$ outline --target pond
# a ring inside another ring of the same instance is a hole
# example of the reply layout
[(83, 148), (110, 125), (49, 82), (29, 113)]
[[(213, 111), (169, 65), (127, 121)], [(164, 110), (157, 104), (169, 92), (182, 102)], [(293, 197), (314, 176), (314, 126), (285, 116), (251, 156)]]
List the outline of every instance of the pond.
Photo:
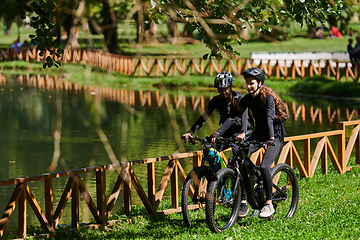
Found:
[[(44, 174), (50, 172), (59, 172), (68, 170), (108, 164), (118, 161), (129, 161), (174, 154), (172, 153), (200, 150), (199, 146), (186, 145), (179, 141), (181, 135), (185, 133), (202, 113), (202, 106), (206, 106), (211, 97), (215, 95), (217, 91), (208, 89), (200, 92), (164, 91), (145, 92), (141, 91), (84, 87), (60, 81), (55, 77), (32, 75), (0, 75), (0, 154), (0, 180)], [(289, 108), (290, 119), (284, 123), (288, 136), (336, 130), (338, 122), (357, 118), (357, 113), (360, 108), (360, 103), (304, 97), (281, 96)], [(211, 119), (196, 135), (203, 137), (214, 132), (218, 126), (219, 117), (216, 112)], [(0, 187), (0, 209), (4, 210), (15, 185)], [(60, 198), (67, 179), (54, 180), (54, 208)], [(43, 183), (28, 183), (39, 203), (43, 207)], [(17, 213), (15, 210), (5, 232), (16, 232)], [(83, 180), (90, 190), (95, 188), (94, 175), (88, 174)], [(67, 206), (60, 222), (64, 225), (71, 220), (71, 208)], [(146, 166), (138, 167), (136, 175), (141, 181), (146, 181)], [(86, 206), (81, 211), (81, 221), (92, 221)], [(39, 224), (29, 207), (28, 209), (28, 225)], [(118, 173), (107, 173), (107, 182), (112, 182), (109, 187), (113, 185)], [(156, 169), (157, 181), (159, 181), (166, 166), (166, 163)], [(120, 196), (114, 210), (123, 207), (123, 201)], [(192, 168), (192, 163), (183, 163), (186, 173)], [(132, 197), (132, 204), (141, 203), (135, 193)]]

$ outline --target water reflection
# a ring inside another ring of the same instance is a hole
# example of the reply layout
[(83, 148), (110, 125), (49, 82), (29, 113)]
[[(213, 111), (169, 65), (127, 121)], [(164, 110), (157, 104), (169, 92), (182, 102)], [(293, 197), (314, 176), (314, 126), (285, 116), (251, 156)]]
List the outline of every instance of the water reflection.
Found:
[[(151, 92), (83, 87), (60, 80), (56, 77), (32, 75), (8, 76), (0, 75), (0, 136), (1, 140), (0, 151), (1, 161), (0, 180), (42, 174), (51, 171), (62, 171), (112, 163), (118, 161), (128, 161), (167, 155), (179, 152), (198, 150), (198, 146), (184, 145), (179, 138), (199, 116), (202, 109), (216, 92), (193, 93), (157, 91)], [(284, 123), (288, 136), (327, 131), (337, 129), (337, 122), (341, 120), (357, 119), (357, 111), (360, 105), (355, 102), (351, 104), (333, 101), (321, 101), (282, 96), (289, 109), (290, 119)], [(219, 116), (215, 114), (212, 118), (196, 135), (203, 136), (213, 133), (218, 127)], [(54, 180), (54, 208), (58, 203), (67, 179), (63, 178)], [(0, 187), (0, 209), (5, 207), (15, 186)], [(43, 183), (37, 182), (28, 184), (42, 205)], [(137, 176), (144, 186), (146, 167), (138, 165), (135, 169)], [(107, 191), (110, 192), (118, 172), (107, 173)], [(156, 169), (156, 183), (160, 181), (167, 163), (161, 163)], [(87, 174), (83, 180), (90, 190), (95, 188), (93, 175)], [(90, 221), (87, 207), (83, 204), (84, 208), (80, 210), (82, 221)], [(14, 212), (6, 231), (13, 230), (16, 225), (16, 213)], [(61, 219), (63, 223), (70, 220), (71, 210), (67, 207)], [(38, 223), (28, 208), (29, 224)], [(186, 172), (192, 168), (192, 163), (183, 163)], [(133, 203), (141, 203), (134, 192), (132, 198)], [(120, 208), (123, 204), (121, 196), (114, 209)]]

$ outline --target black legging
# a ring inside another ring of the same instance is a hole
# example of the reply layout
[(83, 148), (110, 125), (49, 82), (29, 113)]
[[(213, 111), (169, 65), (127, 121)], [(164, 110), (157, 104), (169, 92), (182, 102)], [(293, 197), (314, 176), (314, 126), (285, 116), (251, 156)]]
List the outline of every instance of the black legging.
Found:
[[(271, 166), (278, 154), (284, 143), (283, 139), (274, 139), (275, 146), (268, 147), (263, 156), (262, 162), (260, 166), (261, 172), (263, 176), (264, 180), (264, 189), (266, 196), (266, 200), (271, 200), (272, 198), (272, 180), (271, 176), (270, 169)], [(250, 147), (248, 151), (247, 155), (249, 155), (254, 152), (261, 148), (262, 147)], [(242, 198), (243, 200), (247, 198)]]

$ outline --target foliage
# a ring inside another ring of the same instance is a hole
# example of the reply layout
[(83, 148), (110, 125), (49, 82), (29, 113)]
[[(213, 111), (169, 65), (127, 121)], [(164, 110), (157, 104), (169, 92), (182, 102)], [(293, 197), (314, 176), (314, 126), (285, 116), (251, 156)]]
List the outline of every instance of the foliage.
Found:
[(6, 0), (4, 1), (0, 1), (0, 17), (3, 17), (5, 21), (13, 21), (17, 16), (21, 16), (24, 20), (26, 12), (25, 11), (28, 0)]
[(31, 17), (31, 26), (36, 29), (36, 35), (30, 35), (32, 45), (33, 44), (37, 44), (37, 50), (40, 50), (40, 56), (43, 56), (48, 50), (51, 55), (46, 57), (46, 61), (43, 66), (45, 68), (54, 66), (59, 67), (61, 63), (55, 59), (60, 57), (63, 52), (62, 47), (55, 39), (57, 37), (60, 26), (54, 21), (53, 16), (53, 10), (56, 6), (55, 2), (51, 1), (41, 0), (37, 2), (33, 1), (27, 9), (28, 12), (34, 12), (37, 16)]
[(359, 12), (359, 5), (353, 0), (344, 0), (343, 3), (343, 7), (341, 13), (337, 16), (329, 16), (329, 18), (328, 23), (329, 23), (328, 27), (330, 27), (333, 25), (338, 27), (340, 31), (344, 34), (347, 34), (349, 29), (349, 23), (353, 16), (355, 12)]
[[(150, 16), (153, 21), (163, 21), (167, 18), (171, 18), (178, 22), (190, 23), (200, 34), (203, 41), (210, 50), (210, 54), (205, 54), (203, 58), (210, 57), (222, 58), (224, 53), (229, 56), (240, 55), (239, 51), (235, 50), (231, 44), (233, 42), (240, 44), (247, 41), (239, 37), (239, 33), (248, 25), (260, 32), (272, 32), (272, 24), (278, 24), (293, 19), (302, 25), (314, 25), (318, 21), (323, 22), (331, 15), (335, 17), (339, 15), (342, 7), (342, 0), (296, 0), (298, 1), (288, 0), (277, 1), (269, 0), (230, 0), (210, 1), (188, 0), (183, 1), (165, 0), (151, 0)], [(62, 51), (60, 44), (54, 40), (59, 28), (52, 17), (56, 5), (54, 0), (33, 0), (27, 11), (34, 12), (38, 15), (34, 19), (33, 27), (37, 28), (36, 35), (32, 36), (33, 42), (39, 42), (38, 49), (42, 51), (49, 50), (51, 54), (46, 60), (44, 67), (50, 67), (54, 64), (59, 67), (59, 63), (55, 59)], [(115, 8), (119, 9), (122, 5), (114, 4)], [(142, 1), (141, 4), (147, 6), (147, 1)], [(21, 5), (19, 9), (24, 9)], [(92, 4), (97, 1), (91, 1)], [(102, 1), (103, 4), (108, 1)]]
[(184, 1), (163, 0), (154, 2), (152, 11), (154, 16), (153, 20), (156, 21), (158, 15), (162, 13), (178, 21), (188, 22), (194, 26), (199, 32), (206, 46), (210, 48), (211, 52), (204, 55), (204, 58), (211, 57), (222, 58), (224, 53), (229, 56), (241, 54), (234, 50), (230, 43), (237, 42), (240, 44), (247, 41), (239, 37), (240, 31), (248, 25), (255, 28), (261, 32), (272, 32), (271, 22), (279, 23), (285, 21), (291, 18), (302, 25), (314, 26), (319, 21), (324, 24), (329, 15), (336, 16), (340, 13), (342, 6), (342, 0), (337, 1), (317, 0), (299, 0), (295, 1), (291, 0), (278, 1), (266, 0), (234, 0), (230, 1), (226, 0), (215, 1), (184, 0)]

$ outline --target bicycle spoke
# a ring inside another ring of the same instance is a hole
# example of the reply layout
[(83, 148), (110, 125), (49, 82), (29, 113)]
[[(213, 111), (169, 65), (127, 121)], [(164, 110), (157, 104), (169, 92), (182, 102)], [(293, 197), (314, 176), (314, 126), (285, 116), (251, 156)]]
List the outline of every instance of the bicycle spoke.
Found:
[(278, 218), (283, 217), (286, 219), (290, 217), (294, 216), (297, 208), (299, 193), (298, 185), (296, 176), (292, 169), (288, 165), (284, 164), (280, 164), (275, 166), (272, 170), (273, 187), (273, 191), (272, 198), (276, 213), (274, 217)]

